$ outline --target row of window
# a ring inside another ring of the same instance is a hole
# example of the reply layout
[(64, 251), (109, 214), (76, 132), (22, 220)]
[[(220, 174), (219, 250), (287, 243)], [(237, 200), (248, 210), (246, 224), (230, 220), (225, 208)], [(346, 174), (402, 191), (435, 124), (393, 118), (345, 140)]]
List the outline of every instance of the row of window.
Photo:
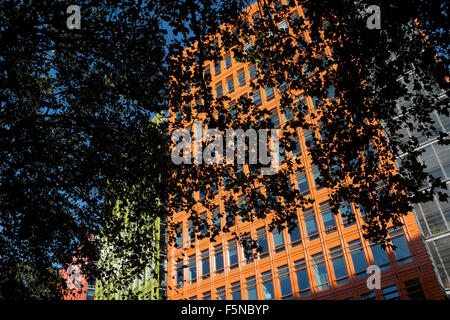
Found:
[[(225, 286), (218, 287), (215, 291), (215, 298), (218, 300), (224, 300), (228, 299), (235, 300), (270, 300), (275, 299), (274, 284), (272, 276), (272, 272), (269, 270), (260, 274), (259, 282), (258, 284), (255, 276), (246, 277), (243, 287), (245, 291), (245, 296), (242, 295), (241, 282), (237, 281), (230, 284), (230, 293), (227, 295)], [(277, 274), (279, 295), (278, 299), (288, 300), (293, 298), (293, 293), (291, 285), (291, 278), (286, 264), (277, 268)], [(403, 285), (407, 297), (411, 300), (425, 300), (425, 295), (420, 280), (416, 278), (404, 282)], [(401, 299), (397, 285), (391, 285), (380, 289), (379, 297), (388, 300), (396, 300)], [(304, 288), (309, 286), (301, 261), (299, 261), (294, 273), (292, 275), (297, 281), (298, 288)], [(375, 290), (360, 295), (360, 300), (374, 300), (377, 298)], [(212, 297), (211, 291), (206, 291), (200, 295), (202, 300), (210, 300)], [(193, 296), (189, 300), (197, 300), (198, 296)], [(346, 300), (353, 300), (352, 297)]]
[[(319, 231), (316, 214), (313, 207), (304, 210), (302, 214), (304, 225), (304, 229), (306, 233), (305, 239), (311, 241), (319, 238)], [(319, 208), (323, 229), (326, 235), (337, 231), (337, 223), (328, 201), (320, 203)], [(281, 243), (284, 245), (284, 240), (288, 235), (293, 245), (302, 239), (299, 226), (297, 221), (294, 229), (287, 233), (275, 231), (271, 234), (274, 241), (275, 251)], [(354, 215), (352, 206), (348, 204), (343, 204), (340, 208), (340, 214), (343, 221), (343, 226), (346, 228), (355, 224), (355, 220), (350, 220), (350, 216)], [(222, 224), (222, 219), (220, 216), (220, 207), (216, 206), (212, 211), (211, 226), (211, 230), (221, 230)], [(176, 231), (176, 248), (182, 248), (185, 243), (183, 222), (180, 222)], [(309, 190), (308, 184), (304, 173), (297, 173), (297, 183), (300, 191), (304, 193)], [(192, 222), (188, 220), (187, 227), (187, 243), (192, 244), (195, 240), (195, 229)], [(207, 217), (206, 212), (200, 215), (203, 224), (198, 235), (203, 236), (208, 232), (207, 223)], [(234, 215), (226, 212), (224, 221), (227, 226), (234, 226), (236, 222)], [(245, 208), (245, 203), (244, 196), (241, 196), (238, 201), (241, 207)], [(260, 234), (260, 229), (265, 232), (265, 228), (256, 229), (256, 235)], [(239, 223), (246, 222), (245, 217), (240, 217)]]
[[(292, 294), (292, 289), (289, 274), (295, 271), (298, 283), (298, 291), (300, 295), (306, 295), (311, 293), (311, 285), (315, 286), (317, 292), (331, 287), (330, 276), (332, 273), (337, 285), (348, 282), (350, 274), (354, 274), (356, 279), (367, 276), (368, 261), (372, 260), (373, 264), (378, 265), (382, 271), (390, 268), (390, 262), (387, 252), (378, 244), (370, 244), (372, 259), (366, 256), (360, 238), (347, 243), (348, 254), (346, 259), (342, 246), (337, 246), (329, 249), (327, 254), (329, 258), (329, 263), (325, 263), (325, 256), (323, 252), (312, 254), (309, 261), (310, 273), (307, 269), (307, 262), (304, 258), (294, 262), (293, 268), (279, 268), (280, 285), (284, 284), (280, 291)], [(217, 275), (224, 273), (226, 266), (231, 270), (239, 268), (239, 260), (238, 247), (241, 251), (241, 263), (245, 265), (253, 262), (253, 256), (248, 252), (233, 239), (226, 244), (226, 256), (224, 256), (224, 246), (220, 244), (215, 246), (211, 253), (208, 248), (200, 253), (200, 261), (198, 261), (195, 253), (187, 257), (187, 278), (185, 278), (185, 271), (184, 261), (180, 259), (175, 266), (177, 288), (181, 288), (187, 280), (187, 284), (194, 284), (202, 280), (209, 279), (213, 273)], [(410, 251), (402, 229), (390, 230), (390, 236), (396, 249), (393, 255), (398, 266), (412, 261)], [(268, 240), (265, 228), (256, 229), (257, 243), (262, 249), (258, 256), (261, 260), (269, 256)], [(285, 250), (285, 240), (282, 233), (274, 231), (272, 236), (274, 252), (281, 252)], [(300, 235), (297, 228), (290, 234), (292, 247), (301, 244)]]

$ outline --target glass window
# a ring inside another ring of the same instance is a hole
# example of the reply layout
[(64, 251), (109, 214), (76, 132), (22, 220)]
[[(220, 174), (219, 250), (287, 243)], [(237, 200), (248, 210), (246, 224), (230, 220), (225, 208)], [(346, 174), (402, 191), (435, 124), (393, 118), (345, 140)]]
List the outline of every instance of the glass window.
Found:
[(254, 64), (249, 67), (249, 71), (250, 79), (253, 79), (257, 77), (257, 70), (255, 65)]
[(226, 295), (225, 286), (224, 286), (217, 288), (216, 291), (217, 300), (224, 300), (226, 299)]
[(272, 233), (273, 238), (274, 248), (277, 253), (283, 251), (284, 251), (284, 237), (282, 231), (274, 230)]
[(295, 247), (301, 244), (301, 236), (299, 227), (298, 222), (298, 221), (296, 218), (295, 227), (290, 231), (288, 231), (290, 238), (292, 248), (293, 247)]
[(305, 259), (301, 259), (294, 262), (295, 273), (297, 278), (297, 282), (300, 296), (306, 295), (311, 293), (310, 289), (310, 285), (308, 273), (306, 266), (306, 264)]
[(176, 231), (176, 246), (177, 248), (181, 248), (183, 245), (183, 223), (180, 223), (177, 228)]
[(192, 284), (196, 283), (197, 278), (196, 269), (196, 258), (195, 254), (188, 257), (188, 265), (189, 283)]
[(220, 61), (216, 61), (214, 65), (215, 73), (216, 76), (220, 74), (221, 72), (221, 63)]
[(318, 291), (323, 290), (329, 288), (328, 277), (323, 255), (322, 253), (319, 253), (312, 255), (313, 267), (317, 288)]
[(223, 263), (223, 254), (222, 245), (218, 245), (214, 247), (215, 263), (216, 276), (217, 275), (223, 273), (224, 264)]
[(202, 279), (208, 279), (210, 276), (210, 264), (209, 255), (209, 251), (208, 249), (201, 252), (201, 256), (202, 274)]
[(288, 30), (288, 26), (286, 21), (283, 21), (278, 24), (278, 28), (281, 30)]
[(208, 81), (210, 78), (210, 74), (211, 74), (210, 70), (210, 66), (208, 65), (204, 67), (203, 71), (205, 80)]
[(274, 128), (278, 128), (280, 126), (280, 122), (277, 110), (275, 109), (272, 113), (271, 117), (270, 115), (270, 120), (273, 125)]
[(356, 278), (359, 278), (367, 276), (367, 263), (364, 254), (361, 242), (359, 239), (358, 239), (348, 243), (349, 248), (351, 257), (352, 259), (354, 269), (356, 276)]
[(272, 87), (269, 87), (265, 88), (265, 96), (267, 101), (271, 100), (272, 98), (273, 100), (274, 94), (274, 88)]
[(246, 279), (247, 295), (247, 299), (250, 300), (258, 300), (256, 281), (255, 275), (251, 277), (247, 278)]
[(299, 168), (297, 172), (296, 173), (296, 180), (299, 191), (305, 196), (309, 194), (310, 193), (309, 189), (310, 190), (306, 174), (304, 168)]
[(304, 211), (304, 219), (308, 237), (310, 241), (318, 238), (319, 236), (317, 225), (315, 217), (313, 208), (309, 208)]
[(398, 264), (401, 265), (407, 263), (412, 262), (412, 260), (407, 242), (403, 234), (402, 235), (403, 231), (401, 230), (402, 229), (391, 232), (390, 235), (392, 238), (392, 243), (396, 248), (394, 252)]
[(253, 91), (253, 103), (258, 106), (259, 105), (260, 105), (262, 101), (261, 96), (259, 89), (255, 89), (257, 90)]
[(317, 190), (320, 190), (324, 188), (320, 186), (319, 187), (319, 182), (321, 178), (319, 167), (315, 166), (312, 168), (312, 172), (315, 185)]
[(225, 56), (225, 69), (229, 69), (232, 65), (232, 60), (230, 52), (229, 54), (228, 52)]
[(183, 262), (182, 260), (178, 260), (176, 264), (176, 270), (177, 284), (177, 288), (179, 288), (183, 287), (184, 279), (184, 271)]
[(212, 212), (212, 221), (214, 229), (220, 230), (221, 226), (220, 208), (218, 206), (214, 208)]
[(408, 296), (410, 300), (426, 300), (425, 294), (424, 294), (421, 283), (420, 283), (419, 279), (413, 279), (408, 281), (404, 282), (405, 288)]
[(344, 283), (348, 281), (348, 275), (346, 265), (341, 246), (337, 246), (337, 247), (332, 248), (328, 251), (330, 251), (330, 255), (332, 262), (335, 275), (336, 283), (340, 284)]
[(352, 219), (351, 217), (354, 217), (354, 213), (350, 204), (346, 203), (345, 203), (341, 205), (339, 209), (343, 222), (345, 228), (355, 224), (355, 220), (354, 218)]
[(314, 145), (314, 138), (312, 130), (306, 130), (308, 131), (304, 131), (304, 138), (306, 146), (308, 150)]
[(334, 215), (331, 210), (331, 208), (328, 201), (320, 204), (320, 209), (322, 216), (322, 218), (324, 225), (325, 232), (328, 234), (336, 231), (336, 225), (334, 217)]
[[(246, 247), (243, 246), (245, 245), (241, 245), (242, 250), (243, 262), (245, 264), (247, 264), (253, 262), (253, 255), (252, 248)], [(244, 233), (242, 236), (243, 243), (250, 243), (250, 239), (251, 239), (250, 233), (246, 232), (248, 233)]]
[(399, 300), (399, 295), (397, 287), (394, 285), (382, 289), (382, 293), (384, 298), (387, 300)]
[(223, 89), (221, 81), (220, 83), (216, 84), (216, 98), (219, 98), (223, 96)]
[(228, 253), (230, 271), (238, 267), (238, 254), (236, 240), (234, 239), (228, 242)]
[(271, 300), (275, 298), (274, 293), (272, 277), (271, 270), (264, 272), (261, 274), (262, 278), (262, 283), (264, 296), (264, 300)]
[(266, 258), (268, 255), (268, 245), (266, 231), (264, 227), (263, 227), (256, 230), (257, 241), (259, 246), (261, 248), (261, 252), (260, 250), (259, 255), (260, 259)]
[(211, 291), (207, 291), (206, 293), (205, 291), (202, 295), (202, 300), (211, 300)]
[(289, 273), (288, 267), (289, 266), (285, 265), (284, 266), (278, 267), (278, 274), (281, 293), (281, 298), (284, 300), (288, 299), (292, 299), (292, 291)]
[(232, 300), (241, 300), (241, 296), (240, 281), (236, 281), (238, 282), (231, 283), (231, 292)]
[(227, 85), (227, 92), (230, 93), (234, 91), (234, 79), (232, 75), (230, 76), (226, 79)]
[(389, 269), (389, 262), (386, 251), (381, 246), (381, 244), (371, 245), (372, 256), (373, 254), (374, 264), (375, 264), (379, 266), (381, 270), (384, 270)]
[(361, 300), (375, 300), (376, 298), (375, 293), (372, 291), (361, 295)]
[(244, 69), (240, 69), (242, 70), (239, 70), (237, 75), (238, 81), (238, 83), (239, 87), (243, 87), (246, 83), (246, 80), (245, 73)]

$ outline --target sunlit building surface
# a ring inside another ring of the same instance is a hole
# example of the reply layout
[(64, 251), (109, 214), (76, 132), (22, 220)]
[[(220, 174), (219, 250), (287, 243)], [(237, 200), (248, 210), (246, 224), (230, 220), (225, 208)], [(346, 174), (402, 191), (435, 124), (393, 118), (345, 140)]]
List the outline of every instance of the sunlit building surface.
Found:
[[(298, 147), (292, 152), (287, 152), (287, 156), (301, 159), (290, 179), (292, 187), (298, 189), (302, 194), (315, 200), (314, 204), (302, 211), (297, 211), (298, 225), (293, 231), (269, 232), (267, 227), (269, 219), (256, 221), (252, 223), (236, 220), (232, 230), (242, 235), (250, 235), (257, 240), (263, 250), (256, 259), (246, 259), (243, 249), (230, 233), (221, 233), (213, 243), (207, 238), (201, 240), (190, 238), (191, 225), (185, 212), (175, 213), (174, 221), (181, 222), (176, 244), (168, 247), (168, 299), (216, 300), (324, 299), (440, 299), (444, 297), (423, 241), (415, 216), (411, 213), (403, 219), (404, 227), (389, 232), (397, 249), (384, 251), (379, 244), (370, 243), (362, 238), (362, 226), (365, 212), (361, 207), (350, 204), (342, 204), (341, 213), (351, 210), (355, 213), (356, 222), (348, 222), (342, 215), (333, 215), (329, 206), (329, 191), (325, 188), (318, 188), (314, 181), (319, 173), (312, 163), (308, 150), (308, 143), (312, 138), (312, 132), (297, 129), (295, 139)], [(282, 112), (279, 108), (279, 91), (271, 88), (254, 91), (248, 84), (257, 75), (253, 65), (235, 62), (232, 53), (225, 53), (222, 60), (208, 65), (212, 80), (211, 86), (216, 94), (228, 95), (232, 101), (246, 94), (253, 93), (254, 102), (271, 111), (271, 120), (275, 127), (281, 127), (292, 118), (292, 114)], [(199, 215), (205, 215), (216, 226), (225, 225), (226, 214), (222, 196), (226, 191), (219, 187), (215, 200), (215, 209), (210, 211), (205, 208)], [(381, 269), (381, 289), (370, 290), (367, 286), (367, 268), (371, 265), (378, 265)], [(440, 223), (434, 223), (447, 231), (448, 209), (440, 203), (436, 216)], [(256, 17), (257, 7), (254, 3), (249, 9), (249, 24)], [(436, 155), (439, 151), (434, 144), (424, 144), (424, 147), (430, 147), (429, 156)], [(446, 237), (427, 240), (436, 249)], [(302, 102), (307, 104), (310, 109), (314, 108), (312, 97), (303, 97)], [(303, 14), (299, 6), (290, 11), (290, 17)], [(442, 255), (449, 247), (444, 245), (439, 258), (449, 261)], [(279, 25), (288, 28), (289, 18)], [(421, 205), (416, 211), (424, 210), (428, 205)], [(333, 99), (333, 90), (329, 90), (329, 98)], [(202, 195), (197, 192), (194, 197), (198, 200)], [(443, 171), (448, 178), (448, 159), (447, 155), (447, 171)], [(431, 219), (426, 219), (428, 228)], [(218, 218), (219, 211), (224, 215)], [(245, 164), (243, 170), (249, 170)]]

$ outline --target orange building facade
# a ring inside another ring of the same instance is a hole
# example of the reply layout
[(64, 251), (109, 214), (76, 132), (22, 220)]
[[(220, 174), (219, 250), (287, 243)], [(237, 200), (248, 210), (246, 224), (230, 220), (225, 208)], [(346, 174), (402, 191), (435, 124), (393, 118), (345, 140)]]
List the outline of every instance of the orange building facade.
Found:
[[(307, 299), (443, 299), (443, 295), (427, 253), (417, 224), (412, 212), (403, 219), (404, 227), (390, 232), (397, 249), (396, 253), (392, 249), (382, 250), (379, 246), (363, 239), (362, 230), (364, 210), (352, 204), (341, 207), (341, 212), (351, 210), (355, 213), (356, 221), (349, 224), (342, 215), (333, 215), (328, 205), (329, 191), (325, 188), (318, 188), (314, 181), (318, 174), (309, 155), (307, 141), (312, 138), (312, 131), (297, 130), (295, 139), (299, 146), (291, 153), (287, 151), (287, 156), (300, 158), (301, 162), (294, 170), (295, 174), (290, 177), (291, 185), (316, 201), (308, 208), (297, 212), (298, 227), (290, 233), (286, 230), (269, 232), (267, 227), (270, 217), (252, 222), (237, 222), (230, 231), (251, 235), (263, 249), (257, 259), (246, 259), (243, 249), (230, 233), (221, 233), (213, 243), (208, 238), (191, 240), (188, 234), (189, 223), (185, 212), (175, 213), (174, 222), (180, 222), (182, 232), (178, 236), (176, 245), (168, 247), (168, 292), (168, 299), (228, 300)], [(233, 100), (252, 92), (249, 83), (256, 75), (252, 65), (236, 62), (230, 54), (225, 54), (219, 65), (210, 63), (213, 91), (219, 88)], [(272, 123), (277, 127), (290, 120), (290, 116), (279, 109), (279, 95), (277, 90), (269, 91), (260, 90), (261, 107), (270, 110)], [(366, 282), (370, 275), (366, 271), (371, 264), (381, 267), (381, 289), (369, 289)], [(219, 212), (224, 213), (219, 225), (225, 225), (225, 207), (223, 200), (224, 190), (220, 187), (215, 198), (216, 210), (207, 213), (209, 221)], [(301, 8), (292, 8), (290, 15), (303, 15)], [(256, 12), (257, 8), (255, 3), (248, 9), (250, 18)], [(310, 109), (315, 108), (310, 97), (303, 97)], [(244, 165), (244, 171), (249, 169)]]

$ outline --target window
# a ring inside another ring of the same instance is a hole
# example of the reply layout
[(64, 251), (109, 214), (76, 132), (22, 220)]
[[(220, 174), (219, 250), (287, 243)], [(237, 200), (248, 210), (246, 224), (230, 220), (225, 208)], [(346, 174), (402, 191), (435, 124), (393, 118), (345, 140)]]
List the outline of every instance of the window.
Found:
[(241, 296), (240, 281), (236, 281), (238, 282), (231, 283), (231, 292), (232, 300), (241, 300)]
[(371, 249), (374, 261), (374, 264), (378, 265), (382, 271), (390, 268), (389, 263), (389, 262), (385, 249), (381, 248), (381, 244), (371, 245)]
[(237, 75), (238, 81), (238, 85), (239, 87), (243, 87), (246, 83), (245, 73), (244, 69), (240, 69), (242, 70), (239, 70)]
[(310, 208), (305, 210), (303, 214), (304, 216), (304, 220), (307, 232), (308, 237), (310, 241), (318, 238), (319, 236), (317, 225), (315, 217), (313, 208)]
[(312, 172), (314, 181), (316, 188), (316, 190), (320, 190), (324, 188), (320, 186), (319, 187), (319, 182), (321, 179), (320, 171), (318, 167), (316, 166), (315, 165), (312, 169)]
[(382, 289), (382, 292), (384, 299), (389, 300), (399, 300), (399, 295), (397, 287), (394, 285)]
[[(244, 265), (253, 262), (253, 255), (252, 248), (246, 247), (245, 247), (242, 245), (241, 244), (243, 260)], [(249, 242), (251, 238), (250, 233), (246, 233), (242, 235), (243, 242), (245, 242), (249, 243)]]
[(246, 278), (246, 282), (247, 298), (249, 300), (258, 300), (257, 289), (256, 284), (256, 280), (255, 276), (251, 276), (253, 277)]
[(234, 226), (235, 224), (235, 215), (230, 211), (226, 207), (226, 221), (225, 221), (227, 226), (230, 227)]
[(222, 245), (218, 245), (214, 247), (215, 269), (216, 276), (217, 275), (223, 273), (224, 269), (223, 258), (223, 252)]
[(271, 270), (264, 272), (261, 274), (262, 280), (262, 284), (264, 296), (264, 300), (271, 300), (275, 298), (274, 293), (272, 277)]
[(255, 89), (257, 90), (253, 91), (253, 103), (257, 106), (261, 105), (262, 100), (261, 97), (260, 91), (259, 89)]
[(295, 247), (301, 244), (301, 236), (299, 226), (297, 219), (296, 218), (295, 227), (290, 231), (288, 231), (290, 238), (292, 248), (293, 247)]
[(297, 278), (297, 282), (300, 296), (307, 295), (311, 293), (310, 289), (310, 285), (308, 273), (306, 265), (305, 259), (301, 259), (294, 262), (295, 273)]
[(214, 229), (219, 230), (220, 230), (221, 226), (220, 208), (218, 206), (214, 208), (212, 212), (212, 221)]
[(260, 260), (261, 259), (266, 258), (268, 255), (268, 247), (266, 231), (264, 227), (260, 228), (256, 230), (257, 241), (260, 248), (261, 246), (261, 250), (259, 253)]
[(322, 253), (318, 253), (313, 255), (312, 254), (313, 267), (317, 288), (318, 291), (323, 290), (329, 288), (328, 277), (326, 268), (323, 255)]
[(410, 300), (424, 300), (426, 299), (420, 282), (419, 279), (414, 279), (404, 282), (405, 288), (405, 289)]
[(275, 252), (278, 253), (284, 251), (285, 249), (284, 245), (285, 245), (284, 239), (282, 231), (274, 230), (272, 233), (274, 246)]
[(225, 286), (224, 286), (217, 288), (216, 291), (217, 300), (224, 300), (226, 299), (226, 295)]
[(225, 56), (225, 69), (229, 69), (232, 65), (232, 58), (230, 53), (227, 53)]
[(216, 76), (220, 74), (221, 72), (221, 64), (220, 60), (218, 61), (216, 61), (214, 65), (215, 74)]
[(293, 149), (291, 151), (294, 159), (301, 155), (301, 149), (300, 144), (298, 138), (291, 138), (291, 141), (293, 145)]
[(196, 283), (196, 276), (197, 278), (196, 269), (196, 258), (195, 254), (188, 257), (188, 272), (189, 276), (188, 281), (189, 279), (189, 284), (193, 284)]
[(207, 291), (206, 293), (205, 291), (202, 295), (202, 300), (211, 300), (211, 291)]
[(299, 191), (305, 196), (309, 194), (310, 193), (309, 188), (310, 190), (306, 174), (304, 168), (299, 168), (297, 172), (296, 173), (296, 180)]
[(294, 114), (292, 108), (288, 106), (288, 107), (285, 108), (284, 112), (284, 116), (285, 122), (287, 122), (294, 118)]
[(278, 267), (278, 275), (281, 293), (281, 297), (283, 300), (292, 299), (292, 291), (289, 273), (288, 267), (289, 266), (285, 265), (284, 266)]
[(363, 294), (360, 296), (361, 300), (374, 300), (376, 299), (375, 294), (372, 290), (371, 292), (370, 292)]
[(280, 127), (280, 122), (277, 110), (276, 108), (272, 113), (271, 117), (270, 115), (270, 120), (273, 125), (274, 128), (276, 128)]
[(390, 236), (392, 240), (392, 243), (396, 248), (394, 252), (397, 262), (400, 265), (412, 262), (412, 260), (406, 239), (405, 238), (402, 229), (400, 229), (390, 232)]
[(206, 81), (208, 81), (211, 77), (210, 66), (208, 65), (203, 68), (203, 72), (205, 80)]
[(256, 65), (252, 64), (249, 68), (249, 72), (250, 80), (252, 80), (257, 77), (257, 72)]
[(352, 260), (355, 273), (357, 278), (365, 277), (367, 274), (366, 269), (367, 271), (367, 265), (362, 246), (361, 241), (359, 239), (349, 242), (348, 244)]
[(208, 228), (207, 215), (205, 211), (204, 213), (200, 214), (200, 232), (199, 232), (201, 236), (203, 236), (208, 232)]
[(194, 297), (189, 298), (189, 300), (197, 300), (197, 296), (192, 296)]
[(181, 248), (183, 245), (183, 223), (181, 222), (176, 229), (176, 248)]
[(220, 83), (216, 84), (216, 98), (219, 98), (223, 96), (223, 89), (221, 81)]
[(328, 201), (320, 204), (320, 209), (322, 216), (323, 223), (324, 225), (325, 233), (328, 234), (336, 231), (336, 225), (334, 217), (334, 214), (333, 214)]
[(179, 260), (176, 264), (176, 273), (177, 285), (176, 287), (177, 289), (183, 287), (184, 279), (184, 273), (183, 260)]
[(194, 226), (192, 221), (188, 221), (188, 243), (190, 244), (194, 243), (195, 239), (195, 231)]
[(280, 93), (284, 92), (284, 90), (285, 90), (287, 86), (286, 81), (285, 81), (279, 85), (278, 88), (278, 89)]
[(230, 76), (226, 79), (227, 85), (227, 92), (230, 93), (234, 91), (234, 79), (232, 75)]
[(252, 50), (253, 46), (252, 42), (250, 41), (245, 44), (245, 49), (248, 54), (251, 50)]
[(305, 144), (308, 150), (314, 145), (314, 138), (313, 133), (311, 129), (304, 131), (303, 135), (304, 135)]
[(281, 30), (286, 31), (288, 30), (288, 25), (286, 21), (283, 21), (278, 24), (278, 28)]
[(238, 254), (236, 240), (234, 239), (228, 242), (228, 253), (230, 271), (238, 267)]
[(355, 219), (351, 217), (354, 217), (354, 213), (350, 204), (346, 203), (345, 203), (341, 205), (339, 209), (341, 217), (342, 218), (344, 227), (346, 228), (350, 226), (355, 224)]
[(348, 280), (348, 275), (344, 257), (343, 252), (341, 246), (337, 246), (337, 247), (332, 248), (328, 251), (330, 251), (330, 255), (333, 266), (336, 282), (337, 284), (341, 284), (347, 282)]
[(330, 99), (330, 100), (335, 98), (335, 87), (333, 86), (328, 88), (327, 89), (327, 98)]
[(259, 13), (256, 13), (252, 16), (253, 24), (255, 24), (259, 23), (260, 19)]
[(266, 87), (265, 89), (265, 93), (266, 101), (269, 101), (273, 99), (274, 97), (274, 88), (272, 87)]
[(208, 279), (210, 276), (210, 264), (209, 255), (209, 251), (208, 249), (201, 252), (201, 257), (202, 275), (202, 279)]

